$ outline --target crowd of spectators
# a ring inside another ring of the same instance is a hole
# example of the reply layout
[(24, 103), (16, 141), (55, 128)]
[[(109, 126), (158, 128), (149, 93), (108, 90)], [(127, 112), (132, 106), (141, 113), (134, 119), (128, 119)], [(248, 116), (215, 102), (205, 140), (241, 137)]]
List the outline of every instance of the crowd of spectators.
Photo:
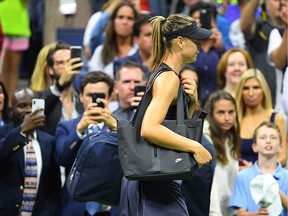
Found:
[[(142, 86), (146, 84), (152, 71), (152, 29), (151, 18), (160, 15), (166, 17), (172, 13), (181, 13), (192, 17), (200, 27), (210, 29), (213, 33), (211, 37), (198, 43), (200, 49), (196, 62), (186, 64), (181, 70), (180, 75), (194, 80), (198, 87), (198, 98), (196, 110), (202, 109), (208, 112), (203, 131), (203, 141), (213, 153), (214, 165), (204, 165), (196, 175), (194, 183), (183, 182), (183, 189), (188, 202), (198, 205), (195, 200), (189, 198), (188, 189), (193, 192), (197, 185), (206, 185), (206, 196), (210, 196), (210, 215), (234, 216), (249, 212), (267, 213), (270, 209), (259, 205), (252, 198), (250, 192), (247, 188), (256, 174), (271, 174), (279, 184), (287, 180), (288, 88), (287, 44), (288, 4), (287, 0), (145, 0), (91, 0), (91, 17), (85, 29), (81, 58), (71, 58), (71, 44), (60, 41), (40, 46), (32, 40), (38, 41), (41, 23), (45, 22), (42, 15), (35, 24), (35, 15), (45, 0), (14, 0), (12, 5), (9, 0), (0, 0), (0, 166), (2, 170), (0, 177), (0, 215), (16, 215), (29, 212), (29, 205), (22, 198), (25, 191), (25, 169), (30, 140), (34, 147), (37, 164), (36, 197), (32, 202), (32, 215), (119, 215), (116, 207), (106, 206), (95, 202), (81, 203), (74, 201), (67, 191), (65, 181), (84, 138), (95, 126), (102, 131), (112, 131), (117, 129), (115, 117), (119, 119), (131, 120), (144, 92), (134, 94), (135, 86)], [(21, 58), (24, 65), (29, 65), (31, 76), (28, 86), (17, 89)], [(279, 194), (283, 208), (281, 216), (287, 214), (288, 187), (280, 184)], [(45, 99), (45, 116), (37, 114), (39, 110), (31, 112), (33, 98)], [(100, 107), (92, 99), (92, 93), (104, 92), (105, 98), (99, 100), (105, 107)], [(213, 182), (206, 183), (199, 173), (206, 171), (214, 177)], [(24, 51), (30, 47), (38, 51), (35, 57), (28, 58)], [(243, 202), (248, 198), (254, 203)], [(207, 215), (204, 209), (200, 215)], [(275, 165), (268, 166), (268, 162)]]

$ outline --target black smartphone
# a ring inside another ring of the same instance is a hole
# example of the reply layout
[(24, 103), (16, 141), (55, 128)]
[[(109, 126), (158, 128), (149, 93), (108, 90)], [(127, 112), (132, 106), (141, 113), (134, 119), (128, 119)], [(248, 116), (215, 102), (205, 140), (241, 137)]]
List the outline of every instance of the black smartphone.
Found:
[[(72, 46), (70, 47), (71, 53), (71, 58), (81, 58), (82, 52), (82, 47), (80, 46)], [(73, 69), (78, 71), (82, 69), (82, 67), (78, 67), (78, 68)], [(73, 64), (75, 64), (80, 62), (76, 62)]]
[(96, 92), (98, 93), (92, 93), (92, 101), (93, 103), (97, 103), (97, 106), (100, 107), (104, 108), (104, 103), (99, 101), (99, 98), (101, 98), (105, 99), (105, 93), (101, 92)]
[(146, 88), (146, 86), (142, 85), (137, 85), (136, 87), (135, 85), (134, 92), (134, 96), (137, 96), (137, 93), (140, 92), (145, 92)]
[(201, 27), (207, 29), (211, 29), (211, 14), (209, 10), (205, 9), (201, 9), (200, 12), (200, 17)]

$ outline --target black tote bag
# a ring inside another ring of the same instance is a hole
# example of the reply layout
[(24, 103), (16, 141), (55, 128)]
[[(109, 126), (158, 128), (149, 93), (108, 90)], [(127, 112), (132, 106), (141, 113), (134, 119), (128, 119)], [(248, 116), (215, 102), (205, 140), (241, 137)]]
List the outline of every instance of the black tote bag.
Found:
[[(188, 180), (193, 178), (197, 163), (191, 153), (177, 151), (161, 147), (147, 141), (140, 136), (140, 129), (145, 112), (152, 98), (152, 89), (153, 83), (156, 78), (162, 71), (155, 71), (153, 80), (145, 93), (134, 117), (135, 121), (134, 123), (128, 121), (118, 120), (117, 130), (118, 134), (118, 144), (120, 163), (125, 177), (130, 180)], [(201, 111), (198, 115), (194, 115), (192, 119), (185, 119), (184, 94), (182, 85), (180, 83), (177, 99), (177, 120), (164, 120), (162, 124), (173, 131), (183, 136), (201, 142), (204, 119), (208, 113)], [(160, 68), (160, 70), (172, 70), (169, 68)]]

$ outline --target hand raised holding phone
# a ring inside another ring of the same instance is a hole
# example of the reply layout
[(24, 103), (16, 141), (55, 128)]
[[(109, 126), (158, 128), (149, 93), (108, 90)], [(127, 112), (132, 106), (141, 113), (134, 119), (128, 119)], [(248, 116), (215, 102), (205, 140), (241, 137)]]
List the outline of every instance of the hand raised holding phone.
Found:
[(99, 98), (105, 99), (105, 94), (101, 92), (97, 92), (99, 93), (93, 93), (92, 96), (92, 101), (93, 103), (97, 103), (97, 106), (100, 107), (104, 108), (104, 103), (99, 100)]
[(43, 99), (32, 99), (32, 112), (29, 114), (25, 115), (23, 121), (20, 126), (21, 130), (21, 132), (26, 133), (30, 133), (28, 132), (32, 131), (37, 128), (41, 127), (45, 125), (45, 117), (44, 113), (45, 105), (45, 100)]

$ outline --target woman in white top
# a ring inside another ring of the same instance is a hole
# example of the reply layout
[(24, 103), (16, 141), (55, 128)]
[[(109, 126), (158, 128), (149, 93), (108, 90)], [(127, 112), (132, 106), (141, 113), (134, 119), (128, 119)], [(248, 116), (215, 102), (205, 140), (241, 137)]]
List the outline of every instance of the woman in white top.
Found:
[(133, 27), (134, 21), (137, 16), (137, 11), (131, 3), (127, 2), (120, 2), (115, 8), (111, 15), (110, 20), (106, 28), (106, 37), (105, 42), (97, 47), (90, 60), (88, 63), (89, 71), (102, 71), (108, 74), (112, 78), (114, 79), (113, 68), (114, 59), (121, 58), (132, 55), (137, 51), (137, 48), (133, 42)]
[(227, 92), (223, 90), (218, 90), (210, 95), (205, 105), (205, 109), (208, 113), (204, 126), (204, 136), (214, 145), (217, 161), (215, 169), (211, 192), (210, 212), (210, 216), (214, 215), (232, 216), (235, 214), (234, 210), (229, 208), (229, 202), (233, 190), (235, 179), (239, 169), (238, 160), (240, 157), (240, 147), (239, 124), (237, 117), (236, 103), (233, 97)]

